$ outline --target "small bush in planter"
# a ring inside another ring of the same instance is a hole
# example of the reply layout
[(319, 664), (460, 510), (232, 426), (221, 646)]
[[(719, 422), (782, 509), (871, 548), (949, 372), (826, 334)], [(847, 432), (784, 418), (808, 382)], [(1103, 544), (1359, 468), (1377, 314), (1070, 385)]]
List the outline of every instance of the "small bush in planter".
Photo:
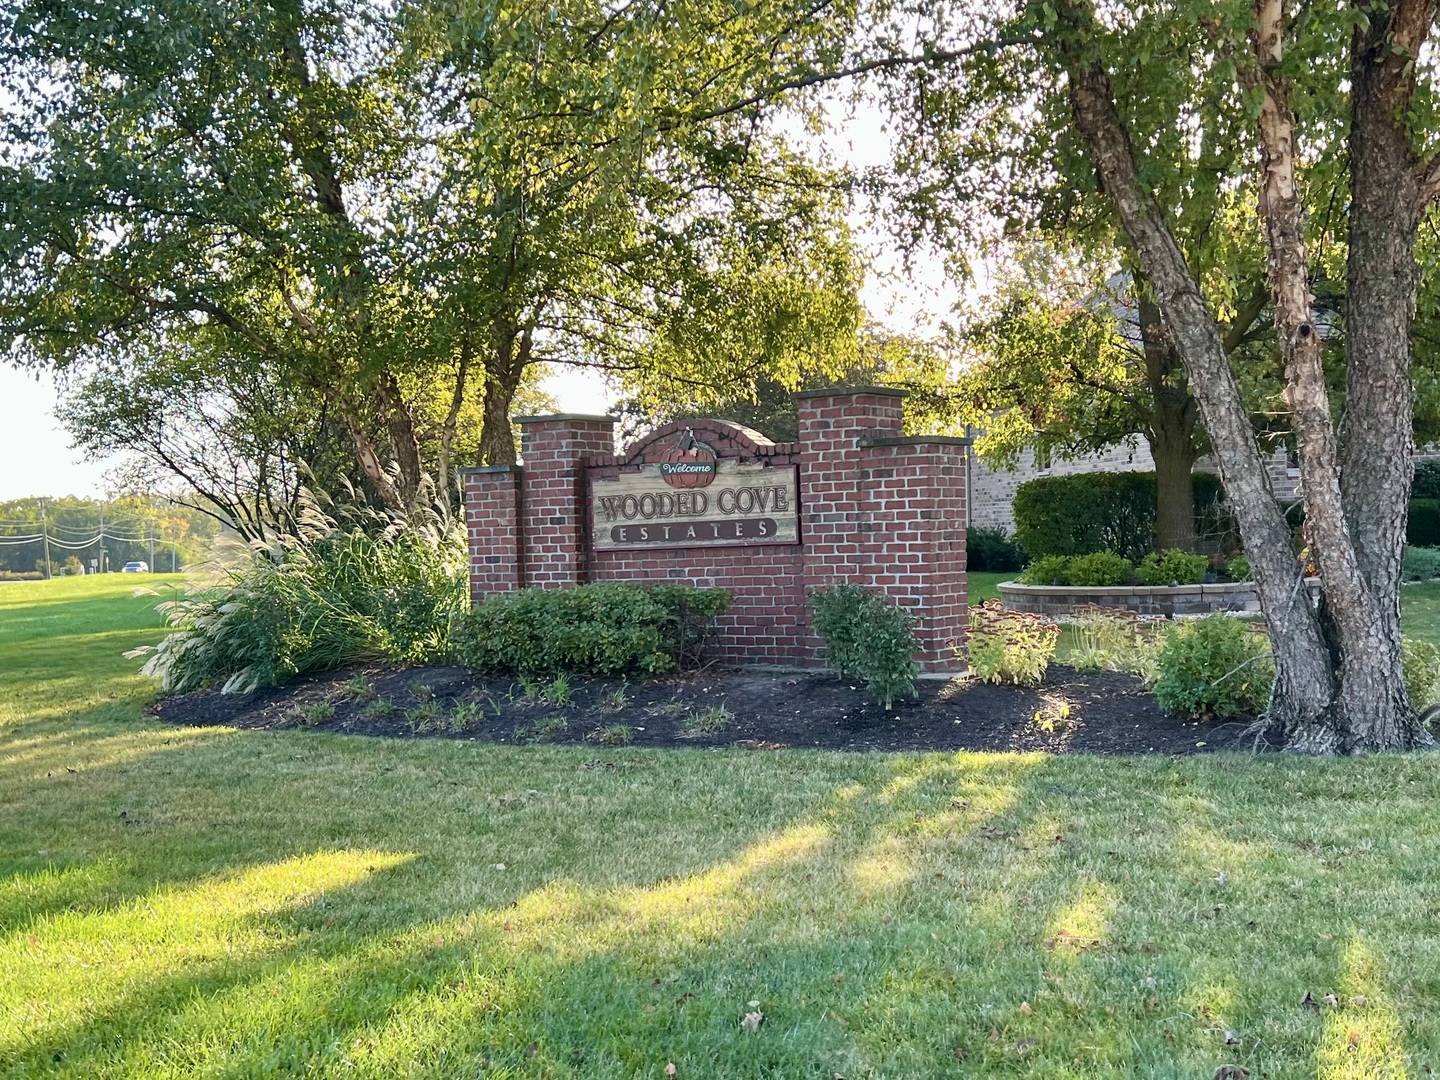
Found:
[(880, 595), (854, 585), (844, 584), (816, 590), (809, 599), (812, 615), (812, 626), (824, 641), (829, 662), (842, 676), (862, 679), (876, 702), (888, 710), (898, 696), (918, 697), (915, 681), (919, 669), (914, 657), (919, 647), (909, 614)]
[(1274, 677), (1274, 666), (1268, 638), (1245, 621), (1223, 614), (1214, 614), (1167, 629), (1156, 659), (1157, 678), (1152, 691), (1158, 704), (1167, 712), (1189, 716), (1227, 716), (1256, 714), (1267, 705)]
[(971, 610), (966, 650), (970, 668), (976, 677), (986, 682), (1026, 686), (1039, 686), (1054, 656), (1059, 636), (1059, 626), (1033, 613), (1004, 610), (999, 601), (989, 600)]
[(1203, 583), (1209, 568), (1208, 559), (1202, 555), (1194, 555), (1175, 549), (1160, 553), (1152, 553), (1144, 558), (1136, 569), (1135, 575), (1138, 583), (1147, 586), (1194, 585)]
[(1122, 556), (1111, 552), (1098, 552), (1071, 558), (1067, 570), (1067, 583), (1074, 586), (1089, 587), (1110, 587), (1122, 585), (1128, 580), (1133, 569), (1133, 564)]
[(1235, 582), (1251, 581), (1252, 571), (1248, 558), (1242, 555), (1229, 560), (1226, 564), (1226, 573)]
[(1069, 570), (1072, 559), (1067, 556), (1050, 555), (1035, 559), (1026, 568), (1019, 578), (1022, 583), (1036, 585), (1062, 585), (1069, 584)]

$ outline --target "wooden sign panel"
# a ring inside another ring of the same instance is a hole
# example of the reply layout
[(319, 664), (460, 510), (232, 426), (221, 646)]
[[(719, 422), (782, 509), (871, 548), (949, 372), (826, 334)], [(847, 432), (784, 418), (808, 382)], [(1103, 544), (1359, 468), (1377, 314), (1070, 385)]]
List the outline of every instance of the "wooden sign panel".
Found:
[(655, 464), (645, 466), (638, 472), (625, 472), (616, 478), (591, 480), (591, 544), (597, 550), (799, 543), (798, 471), (795, 465), (777, 468), (728, 460), (715, 461), (713, 472), (697, 477), (696, 471)]

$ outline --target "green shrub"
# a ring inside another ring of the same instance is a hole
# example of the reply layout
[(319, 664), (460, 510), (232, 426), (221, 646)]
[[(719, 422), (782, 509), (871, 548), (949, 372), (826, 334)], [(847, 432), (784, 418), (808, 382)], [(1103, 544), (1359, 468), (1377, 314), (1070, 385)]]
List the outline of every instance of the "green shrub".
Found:
[[(1096, 472), (1038, 478), (1019, 485), (1014, 501), (1015, 538), (1034, 559), (1046, 555), (1078, 555), (1109, 550), (1136, 561), (1153, 549), (1156, 514), (1156, 482), (1154, 472)], [(1197, 473), (1192, 476), (1197, 532), (1207, 535), (1228, 529), (1222, 486), (1213, 474)]]
[(1033, 560), (1018, 578), (1022, 583), (1036, 585), (1061, 585), (1069, 583), (1069, 570), (1071, 558), (1067, 556), (1047, 555)]
[(1440, 679), (1440, 646), (1428, 642), (1402, 637), (1401, 659), (1403, 680), (1412, 706), (1420, 711), (1434, 703), (1437, 679)]
[(1144, 558), (1136, 569), (1136, 579), (1139, 584), (1147, 586), (1193, 585), (1203, 583), (1209, 569), (1208, 559), (1202, 555), (1193, 555), (1177, 549), (1160, 553), (1152, 553)]
[(1413, 499), (1440, 500), (1440, 461), (1418, 461), (1415, 466), (1414, 480), (1411, 495)]
[(1426, 581), (1440, 577), (1440, 548), (1412, 546), (1408, 545), (1404, 548), (1402, 560), (1402, 578), (1406, 581)]
[(1433, 547), (1440, 546), (1440, 499), (1413, 499), (1409, 505), (1407, 521), (1406, 540), (1408, 544), (1420, 547)]
[(404, 662), (425, 662), (445, 654), (451, 624), (465, 606), (468, 590), (465, 539), (461, 529), (444, 534), (416, 529), (373, 536), (357, 527), (345, 532), (326, 519), (328, 530), (284, 538), (271, 548), (256, 546), (240, 566), (225, 571), (222, 584), (158, 606), (173, 629), (153, 650), (138, 650), (130, 655), (149, 654), (143, 673), (159, 676), (164, 693), (182, 693), (217, 684), (226, 693), (251, 691), (306, 672), (327, 670), (362, 660), (384, 658)]
[(825, 643), (827, 660), (842, 676), (862, 679), (876, 702), (888, 710), (899, 695), (918, 697), (915, 681), (919, 669), (914, 657), (919, 647), (909, 614), (880, 595), (847, 583), (817, 590), (809, 598), (813, 627)]
[(1070, 561), (1066, 571), (1066, 583), (1074, 586), (1093, 587), (1106, 587), (1123, 585), (1129, 578), (1134, 566), (1129, 560), (1112, 552), (1104, 551), (1074, 557)]
[(1041, 683), (1055, 652), (1059, 636), (1059, 626), (1033, 613), (1005, 610), (999, 601), (990, 600), (971, 609), (966, 648), (967, 657), (972, 673), (982, 681), (1003, 684), (1036, 686)]
[(1252, 571), (1250, 563), (1247, 557), (1241, 555), (1229, 560), (1226, 565), (1226, 574), (1234, 581), (1239, 582), (1251, 580)]
[(480, 672), (510, 675), (581, 676), (652, 675), (697, 664), (714, 618), (728, 608), (729, 596), (722, 590), (676, 585), (652, 586), (609, 582), (562, 588), (529, 588), (485, 599), (462, 621), (452, 640), (457, 661)]
[(1275, 672), (1268, 639), (1245, 622), (1224, 614), (1214, 614), (1167, 629), (1156, 659), (1157, 678), (1153, 689), (1156, 702), (1167, 712), (1190, 716), (1232, 716), (1258, 713), (1267, 704)]
[(967, 533), (967, 570), (977, 572), (1017, 572), (1025, 566), (1026, 556), (1023, 547), (999, 528), (971, 527)]

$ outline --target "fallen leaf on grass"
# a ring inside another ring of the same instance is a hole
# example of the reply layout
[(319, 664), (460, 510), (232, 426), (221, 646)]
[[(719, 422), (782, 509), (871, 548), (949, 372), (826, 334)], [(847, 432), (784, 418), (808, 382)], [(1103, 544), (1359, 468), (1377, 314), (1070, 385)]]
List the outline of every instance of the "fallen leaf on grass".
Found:
[(665, 1067), (664, 1072), (667, 1077), (675, 1077), (679, 1074), (676, 1066), (673, 1062), (669, 1062)]
[(764, 1021), (764, 1014), (758, 1011), (745, 1013), (741, 1023), (742, 1029), (749, 1032), (757, 1032)]
[(1033, 1011), (1032, 1007), (1028, 1001), (1022, 1001), (1018, 1007), (1018, 1011), (1023, 1015), (1031, 1015)]
[(1244, 1066), (1234, 1065), (1223, 1065), (1215, 1071), (1212, 1080), (1243, 1080), (1250, 1075), (1250, 1070)]

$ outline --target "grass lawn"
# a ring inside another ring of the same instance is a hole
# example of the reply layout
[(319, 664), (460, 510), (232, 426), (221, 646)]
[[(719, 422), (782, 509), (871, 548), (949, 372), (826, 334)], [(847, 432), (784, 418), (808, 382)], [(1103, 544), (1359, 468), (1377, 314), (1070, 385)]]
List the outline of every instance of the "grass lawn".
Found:
[[(1418, 1078), (1440, 1068), (1440, 762), (1432, 755), (1339, 761), (1221, 757), (1167, 759), (572, 749), (164, 727), (139, 715), (150, 689), (119, 652), (159, 635), (155, 613), (119, 575), (0, 588), (0, 1077), (663, 1077), (670, 1062), (679, 1078), (1208, 1077), (1230, 1062), (1267, 1078)], [(746, 1012), (765, 1016), (756, 1032), (741, 1027)]]
[(981, 572), (976, 572), (968, 574), (968, 599), (971, 604), (977, 604), (988, 599), (995, 599), (999, 596), (997, 587), (1000, 582), (1011, 580), (1018, 576), (1016, 572), (1001, 573)]

